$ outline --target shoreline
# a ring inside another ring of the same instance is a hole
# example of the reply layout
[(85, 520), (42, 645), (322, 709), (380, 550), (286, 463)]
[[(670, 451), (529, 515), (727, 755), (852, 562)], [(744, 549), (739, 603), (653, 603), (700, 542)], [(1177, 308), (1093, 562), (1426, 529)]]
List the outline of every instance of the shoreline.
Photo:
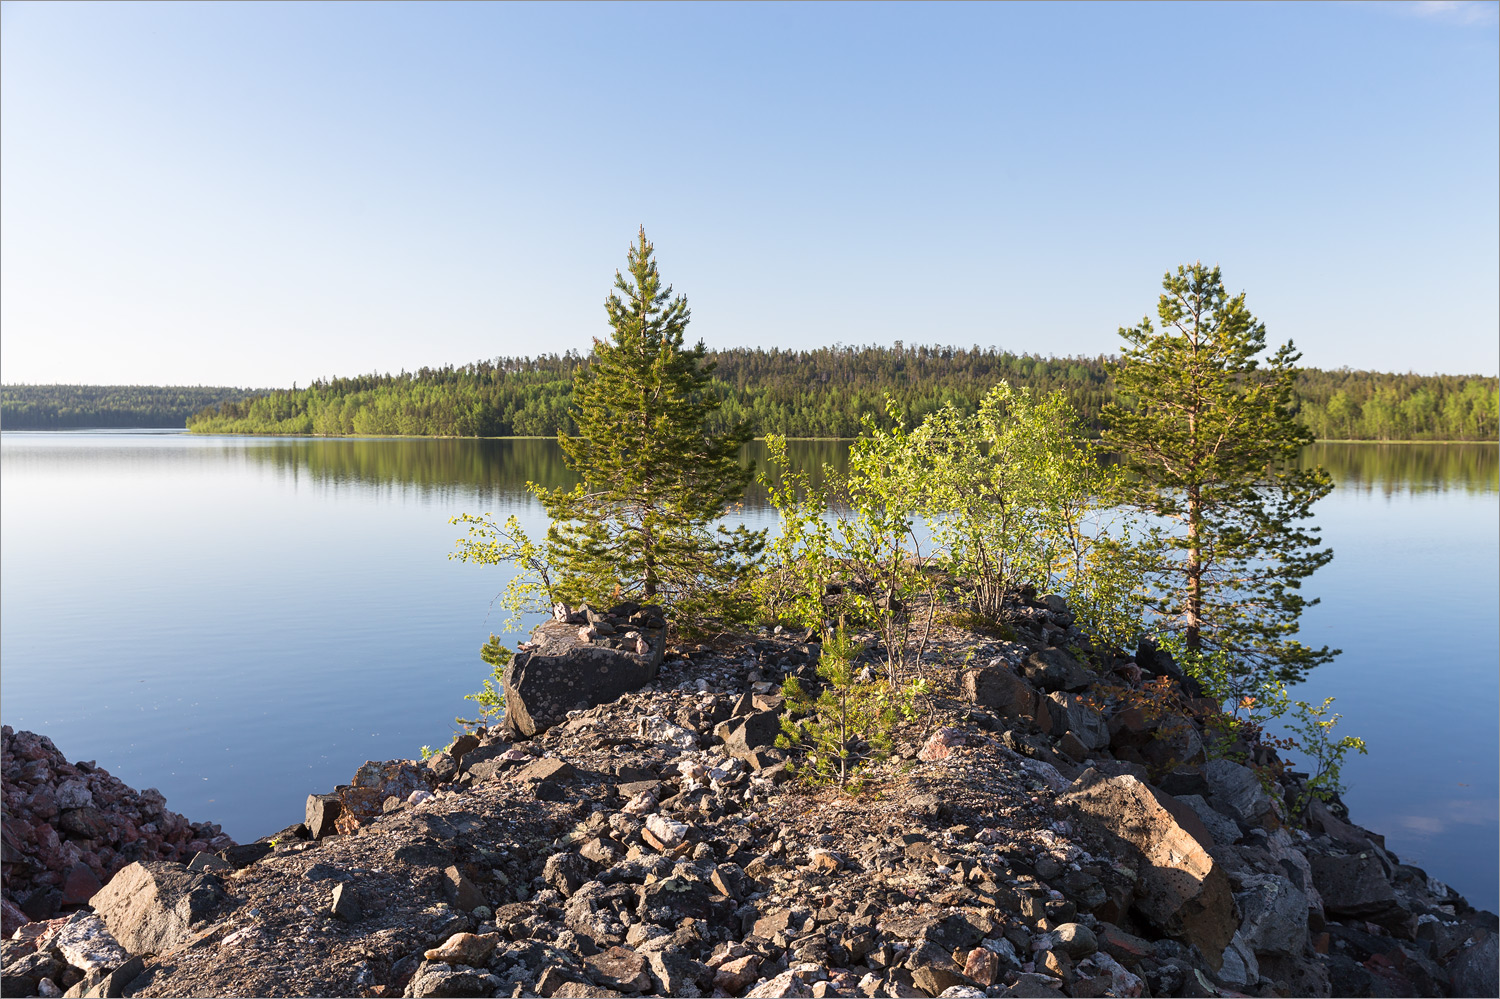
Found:
[[(1062, 649), (1067, 613), (1031, 607), (1013, 642), (955, 630), (942, 636), (941, 654), (958, 663), (974, 652), (965, 680), (938, 678), (930, 720), (898, 729), (895, 755), (866, 796), (853, 797), (788, 783), (784, 754), (771, 747), (779, 677), (811, 674), (818, 646), (757, 632), (714, 646), (673, 647), (646, 686), (565, 716), (532, 736), (485, 732), (427, 760), (369, 763), (332, 793), (310, 793), (303, 823), (196, 864), (225, 897), (197, 933), (210, 935), (166, 965), (143, 958), (151, 995), (211, 994), (232, 986), (279, 994), (372, 995), (354, 980), (411, 994), (597, 994), (565, 987), (651, 992), (688, 979), (731, 995), (857, 994), (855, 976), (891, 994), (931, 995), (969, 981), (984, 995), (1083, 995), (1086, 982), (1121, 995), (1171, 992), (1196, 976), (1222, 994), (1361, 994), (1359, 988), (1409, 988), (1396, 994), (1456, 994), (1453, 975), (1484, 968), (1474, 949), (1494, 946), (1495, 918), (1390, 853), (1381, 837), (1348, 822), (1336, 807), (1287, 812), (1293, 781), (1266, 798), (1242, 765), (1206, 760), (1165, 772), (1152, 763), (1162, 743), (1131, 721), (1092, 715), (1077, 689), (1167, 667), (1156, 661), (1073, 660)], [(1174, 864), (1112, 824), (1135, 790), (1165, 840), (1175, 836), (1224, 894), (1197, 900), (1199, 916), (1176, 923), (1143, 901), (1140, 887)], [(608, 926), (595, 902), (627, 890), (639, 918)], [(930, 946), (937, 925), (967, 941), (963, 964)], [(405, 941), (378, 959), (347, 957), (383, 933)], [(534, 695), (506, 672), (519, 716)], [(1271, 930), (1306, 916), (1295, 946)], [(809, 924), (830, 944), (816, 954), (801, 942)], [(95, 908), (112, 930), (123, 917), (96, 898)], [(566, 650), (545, 657), (549, 675), (565, 664)], [(295, 942), (308, 934), (323, 942), (315, 953)], [(862, 955), (842, 941), (870, 941)]]

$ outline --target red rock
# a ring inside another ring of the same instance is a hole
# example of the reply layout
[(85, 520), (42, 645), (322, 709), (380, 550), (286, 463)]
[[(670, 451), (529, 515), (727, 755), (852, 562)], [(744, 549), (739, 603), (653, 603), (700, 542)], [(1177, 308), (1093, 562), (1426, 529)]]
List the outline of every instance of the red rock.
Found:
[(964, 975), (987, 987), (995, 984), (999, 976), (999, 959), (997, 954), (983, 947), (978, 947), (970, 951), (964, 965)]
[(65, 905), (83, 905), (103, 887), (99, 877), (85, 864), (80, 862), (71, 867), (65, 875), (62, 887), (63, 897), (61, 902)]
[(17, 930), (32, 921), (9, 898), (0, 899), (0, 934), (8, 941)]
[(918, 753), (918, 759), (925, 762), (933, 762), (945, 759), (951, 754), (953, 749), (966, 743), (965, 736), (960, 732), (950, 727), (944, 726), (937, 729)]

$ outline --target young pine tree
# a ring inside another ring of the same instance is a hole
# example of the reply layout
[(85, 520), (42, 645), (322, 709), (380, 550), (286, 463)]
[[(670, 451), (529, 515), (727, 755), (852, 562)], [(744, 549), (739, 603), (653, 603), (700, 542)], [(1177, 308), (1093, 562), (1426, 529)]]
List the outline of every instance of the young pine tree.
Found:
[(722, 403), (711, 384), (712, 363), (704, 363), (704, 344), (684, 349), (684, 335), (690, 316), (686, 299), (663, 283), (643, 227), (605, 304), (613, 336), (607, 341), (596, 340), (590, 362), (574, 374), (572, 414), (579, 433), (558, 437), (568, 465), (583, 478), (575, 489), (538, 492), (553, 522), (548, 535), (553, 562), (559, 567), (558, 594), (568, 600), (612, 601), (626, 598), (672, 604), (697, 623), (743, 614), (745, 575), (763, 547), (764, 533), (713, 526), (729, 505), (739, 500), (754, 471), (740, 466), (739, 451), (751, 435), (742, 425), (719, 435), (709, 432), (707, 423)]
[(1266, 348), (1266, 328), (1247, 310), (1244, 295), (1227, 296), (1219, 270), (1199, 264), (1166, 274), (1158, 307), (1159, 331), (1147, 316), (1137, 327), (1119, 330), (1126, 345), (1114, 374), (1118, 401), (1104, 410), (1104, 443), (1119, 451), (1141, 487), (1140, 505), (1175, 525), (1166, 535), (1159, 565), (1160, 593), (1153, 605), (1169, 630), (1180, 633), (1189, 651), (1228, 649), (1246, 668), (1292, 682), (1338, 652), (1307, 647), (1294, 638), (1301, 609), (1312, 604), (1297, 593), (1301, 581), (1332, 559), (1332, 549), (1318, 549), (1318, 528), (1305, 525), (1313, 504), (1333, 488), (1323, 469), (1297, 470), (1297, 453), (1313, 436), (1295, 422), (1291, 407), (1298, 355), (1290, 342), (1278, 348), (1263, 368), (1258, 357)]

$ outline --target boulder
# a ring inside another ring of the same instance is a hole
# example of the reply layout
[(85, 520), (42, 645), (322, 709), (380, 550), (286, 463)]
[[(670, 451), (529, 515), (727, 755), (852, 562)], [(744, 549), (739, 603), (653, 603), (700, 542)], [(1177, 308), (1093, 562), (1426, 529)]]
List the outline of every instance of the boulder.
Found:
[(81, 909), (72, 915), (53, 941), (53, 945), (71, 965), (89, 975), (108, 972), (125, 964), (131, 957), (110, 932), (103, 921), (95, 914)]
[(153, 954), (169, 950), (224, 913), (231, 904), (220, 877), (212, 872), (189, 872), (182, 864), (160, 861), (143, 863), (137, 861), (124, 868), (92, 899), (90, 903), (113, 937), (132, 954)]
[(1054, 691), (1047, 696), (1054, 706), (1050, 709), (1054, 722), (1054, 730), (1071, 731), (1075, 737), (1087, 750), (1099, 750), (1108, 747), (1110, 740), (1109, 728), (1103, 716), (1088, 703), (1085, 697), (1060, 691)]
[(577, 628), (555, 621), (542, 624), (531, 635), (532, 650), (518, 655), (506, 666), (503, 676), (507, 724), (526, 737), (533, 736), (564, 720), (569, 710), (610, 702), (654, 679), (662, 659), (664, 644), (661, 633), (642, 632), (651, 645), (645, 654), (606, 648), (578, 641)]
[(1183, 823), (1203, 829), (1190, 810), (1130, 775), (1104, 779), (1089, 771), (1057, 798), (1057, 803), (1105, 834), (1115, 848), (1141, 861), (1135, 897), (1135, 909), (1163, 932), (1197, 946), (1205, 959), (1217, 970), (1223, 952), (1238, 926), (1228, 876), (1207, 852), (1213, 841), (1204, 829), (1201, 839)]
[(1055, 942), (1055, 949), (1059, 949), (1075, 960), (1080, 960), (1096, 952), (1099, 948), (1096, 934), (1086, 925), (1071, 922), (1059, 925), (1052, 932)]
[(314, 794), (308, 796), (305, 806), (305, 825), (313, 839), (319, 839), (334, 833), (336, 821), (342, 806), (335, 795), (327, 794)]
[(705, 990), (711, 991), (715, 970), (675, 950), (651, 951), (647, 956), (651, 972), (660, 985), (660, 994), (668, 996), (702, 996)]
[(714, 734), (722, 740), (728, 753), (736, 758), (747, 759), (757, 751), (773, 746), (780, 731), (780, 715), (773, 711), (755, 711), (729, 719), (715, 727)]
[(1216, 810), (1200, 794), (1176, 795), (1177, 800), (1191, 808), (1203, 823), (1218, 844), (1227, 846), (1236, 842), (1242, 836), (1239, 827), (1233, 820)]
[(963, 674), (962, 688), (965, 699), (979, 706), (992, 709), (1010, 717), (1034, 717), (1036, 713), (1037, 694), (1028, 684), (1004, 667), (983, 667), (968, 670)]
[(1203, 764), (1200, 771), (1211, 789), (1211, 802), (1218, 810), (1247, 825), (1258, 825), (1272, 806), (1272, 802), (1253, 770), (1226, 759), (1213, 759)]
[(1254, 953), (1300, 956), (1308, 944), (1308, 896), (1286, 877), (1266, 874), (1246, 874), (1241, 879), (1242, 890), (1234, 894), (1242, 916), (1239, 935)]
[(620, 946), (613, 946), (584, 959), (588, 976), (599, 985), (625, 992), (641, 992), (650, 987), (651, 981), (646, 960), (634, 951)]
[(1022, 667), (1026, 677), (1035, 687), (1047, 692), (1057, 691), (1078, 692), (1088, 689), (1096, 682), (1096, 676), (1084, 667), (1070, 653), (1058, 648), (1046, 648), (1030, 656)]
[(1500, 959), (1496, 936), (1486, 932), (1484, 937), (1462, 951), (1447, 968), (1455, 996), (1489, 996), (1500, 995), (1500, 975), (1497, 971), (1497, 963)]
[(1352, 918), (1379, 921), (1385, 918), (1400, 918), (1403, 914), (1395, 892), (1378, 858), (1371, 851), (1342, 856), (1313, 853), (1309, 855), (1314, 884), (1321, 897), (1326, 912), (1336, 918)]

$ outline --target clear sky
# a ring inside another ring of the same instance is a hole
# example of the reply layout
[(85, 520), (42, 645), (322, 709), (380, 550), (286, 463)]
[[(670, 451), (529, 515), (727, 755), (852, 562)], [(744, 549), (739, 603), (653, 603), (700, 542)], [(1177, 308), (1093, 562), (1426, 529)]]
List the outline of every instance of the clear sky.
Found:
[(1027, 5), (102, 4), (6, 3), (0, 13), (0, 370), (3, 381), (277, 386), (334, 376), (584, 348), (607, 332), (602, 302), (639, 224), (656, 245), (664, 277), (691, 300), (694, 334), (712, 347), (955, 342), (1058, 355), (1115, 352), (1118, 330), (1153, 310), (1164, 271), (1195, 259), (1218, 263), (1278, 343), (1292, 337), (1313, 366), (1494, 374), (1500, 366), (1500, 87), (1496, 3)]

